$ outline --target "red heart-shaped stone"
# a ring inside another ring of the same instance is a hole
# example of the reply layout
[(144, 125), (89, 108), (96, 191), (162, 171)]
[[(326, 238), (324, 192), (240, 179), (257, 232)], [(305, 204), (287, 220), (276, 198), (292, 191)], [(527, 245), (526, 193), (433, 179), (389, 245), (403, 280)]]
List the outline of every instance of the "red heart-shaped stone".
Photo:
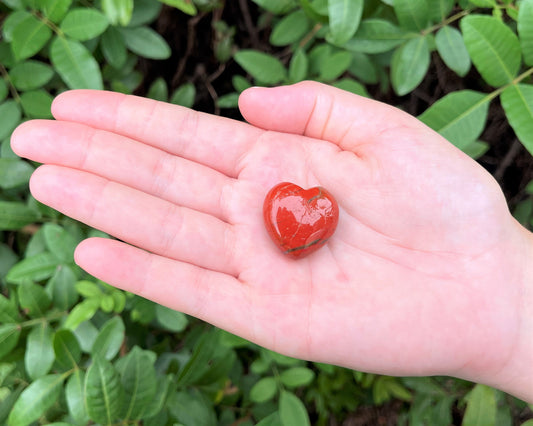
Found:
[(337, 202), (327, 190), (321, 187), (316, 187), (305, 190), (292, 183), (285, 182), (277, 185), (269, 191), (265, 198), (263, 210), (265, 225), (270, 236), (283, 253), (295, 259), (304, 257), (314, 252), (324, 245), (334, 232), (338, 222), (339, 210)]

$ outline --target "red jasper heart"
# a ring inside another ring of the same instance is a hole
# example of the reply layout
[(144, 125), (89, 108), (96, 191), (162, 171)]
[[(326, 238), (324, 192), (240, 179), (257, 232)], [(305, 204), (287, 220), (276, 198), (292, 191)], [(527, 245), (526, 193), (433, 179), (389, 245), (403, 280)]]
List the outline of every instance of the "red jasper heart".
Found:
[(316, 251), (323, 246), (333, 234), (338, 222), (339, 210), (337, 202), (327, 190), (321, 187), (316, 187), (305, 190), (292, 183), (285, 182), (277, 185), (268, 192), (264, 201), (263, 212), (266, 229), (274, 242), (284, 254), (296, 259), (304, 257)]

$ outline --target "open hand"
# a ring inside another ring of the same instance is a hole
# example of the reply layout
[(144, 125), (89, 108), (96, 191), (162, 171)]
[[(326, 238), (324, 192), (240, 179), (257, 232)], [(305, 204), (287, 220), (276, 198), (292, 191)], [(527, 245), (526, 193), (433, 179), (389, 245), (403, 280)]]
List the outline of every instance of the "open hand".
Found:
[[(448, 374), (488, 382), (510, 367), (521, 348), (522, 285), (529, 234), (512, 219), (498, 185), (480, 166), (418, 120), (392, 107), (317, 83), (305, 82), (293, 86), (249, 89), (240, 98), (240, 109), (249, 124), (205, 114), (169, 104), (109, 92), (73, 91), (60, 95), (52, 105), (56, 121), (33, 120), (17, 128), (12, 140), (13, 149), (20, 155), (45, 164), (36, 171), (31, 180), (31, 191), (39, 201), (122, 240), (88, 239), (76, 249), (76, 262), (90, 273), (111, 284), (212, 323), (269, 348), (288, 355), (380, 373), (408, 375)], [(303, 187), (322, 186), (335, 196), (341, 209), (337, 231), (324, 247), (307, 258), (295, 261), (284, 256), (269, 239), (262, 218), (263, 199), (270, 188), (285, 180)]]

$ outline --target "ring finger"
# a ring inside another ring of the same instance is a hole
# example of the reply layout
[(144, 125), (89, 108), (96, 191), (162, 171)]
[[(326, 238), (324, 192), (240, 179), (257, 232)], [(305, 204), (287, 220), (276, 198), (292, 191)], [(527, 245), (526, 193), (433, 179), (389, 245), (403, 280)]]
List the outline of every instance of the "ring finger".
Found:
[(47, 165), (36, 170), (30, 182), (31, 191), (36, 199), (69, 216), (112, 235), (123, 241), (160, 255), (232, 275), (236, 275), (235, 260), (232, 255), (234, 244), (234, 235), (232, 226), (211, 215), (180, 206), (132, 188), (86, 172), (59, 166)]

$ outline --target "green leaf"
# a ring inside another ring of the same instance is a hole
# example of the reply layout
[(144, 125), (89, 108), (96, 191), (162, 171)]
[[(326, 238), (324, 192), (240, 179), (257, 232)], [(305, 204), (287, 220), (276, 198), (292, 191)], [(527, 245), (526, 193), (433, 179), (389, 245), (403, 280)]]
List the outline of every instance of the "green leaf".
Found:
[(314, 379), (315, 373), (311, 369), (304, 367), (294, 367), (283, 371), (280, 375), (281, 382), (286, 386), (290, 388), (309, 385)]
[(43, 252), (31, 257), (25, 258), (14, 265), (8, 273), (6, 279), (7, 281), (15, 284), (19, 284), (25, 281), (40, 281), (51, 277), (58, 266), (58, 260), (55, 256), (48, 252)]
[(463, 152), (468, 155), (474, 159), (477, 159), (481, 157), (489, 150), (490, 146), (488, 143), (481, 141), (473, 141), (462, 149)]
[(30, 281), (24, 281), (19, 285), (18, 292), (20, 306), (24, 309), (28, 310), (29, 317), (44, 317), (47, 309), (51, 305), (51, 300), (44, 288)]
[(428, 4), (426, 0), (394, 0), (393, 2), (395, 13), (402, 28), (414, 31), (419, 31), (425, 29), (429, 22), (428, 18), (429, 14)]
[(52, 34), (52, 30), (42, 21), (32, 15), (28, 15), (13, 29), (12, 36), (12, 48), (15, 58), (19, 60), (25, 59), (34, 55), (48, 42)]
[(198, 425), (207, 426), (217, 426), (217, 420), (213, 408), (209, 401), (201, 394), (199, 390), (194, 388), (189, 391), (174, 392), (170, 397), (167, 405), (172, 416), (174, 416), (178, 421), (178, 423), (187, 426), (194, 426)]
[(293, 0), (253, 0), (253, 2), (260, 6), (264, 9), (269, 11), (275, 14), (283, 14), (287, 12), (296, 5)]
[(126, 298), (125, 293), (119, 290), (114, 290), (111, 295), (113, 299), (113, 308), (116, 313), (120, 313), (124, 310), (126, 301)]
[(283, 426), (290, 426), (297, 425), (301, 426), (310, 425), (309, 417), (304, 404), (298, 397), (291, 392), (287, 391), (282, 391), (280, 396), (279, 407), (279, 411), (281, 422)]
[(256, 80), (263, 83), (272, 85), (278, 83), (286, 78), (286, 71), (284, 66), (277, 58), (265, 53), (253, 50), (241, 50), (234, 55), (235, 61)]
[(496, 404), (496, 391), (488, 386), (477, 384), (465, 397), (467, 404), (462, 423), (462, 426), (495, 426), (497, 409)]
[(454, 0), (427, 0), (429, 16), (430, 20), (434, 22), (438, 22), (442, 21), (449, 15), (452, 10), (454, 6), (455, 2)]
[[(0, 323), (17, 323), (20, 319), (20, 315), (19, 315), (15, 298), (9, 299), (4, 296), (0, 293)], [(0, 255), (2, 252), (0, 249)]]
[(134, 8), (134, 0), (102, 0), (102, 9), (106, 15), (109, 21), (113, 25), (119, 25), (126, 26), (131, 21)]
[(295, 50), (289, 65), (289, 80), (294, 83), (304, 80), (306, 78), (308, 70), (308, 59), (303, 49), (299, 48)]
[(429, 108), (421, 115), (418, 118), (434, 130), (438, 132), (449, 141), (460, 149), (464, 148), (479, 137), (485, 126), (490, 101), (491, 97), (479, 92), (468, 90), (453, 92), (440, 99)]
[(156, 393), (157, 385), (156, 375), (153, 361), (147, 352), (141, 350), (139, 347), (135, 346), (125, 358), (121, 375), (121, 379), (122, 385), (125, 391), (126, 401), (122, 417), (124, 419), (134, 420), (141, 419), (146, 411), (149, 407)]
[[(134, 5), (133, 11), (131, 15), (131, 19), (127, 25), (131, 27), (135, 27), (147, 24), (149, 24), (155, 20), (159, 15), (162, 7), (162, 3), (158, 1), (148, 0), (135, 0)], [(122, 0), (125, 1), (132, 1), (130, 0)], [(132, 8), (133, 6), (133, 0), (132, 3)]]
[(189, 108), (191, 108), (194, 104), (195, 99), (196, 95), (196, 89), (193, 83), (184, 83), (177, 88), (172, 95), (170, 99), (170, 103), (183, 106)]
[(390, 51), (397, 46), (403, 43), (408, 39), (413, 37), (413, 35), (398, 27), (386, 20), (378, 19), (367, 19), (362, 21), (353, 39), (346, 43), (344, 47), (349, 50), (364, 53), (376, 54)]
[(151, 321), (155, 319), (155, 310), (156, 304), (149, 300), (145, 299), (141, 297), (135, 297), (131, 304), (131, 308), (130, 315), (132, 320), (140, 323), (145, 325), (150, 323)]
[[(20, 122), (21, 118), (21, 113), (19, 105), (12, 99), (9, 99), (0, 104), (0, 141), (8, 137)], [(2, 213), (0, 211), (0, 230), (1, 228), (1, 217)]]
[(78, 341), (75, 335), (70, 330), (64, 329), (56, 332), (53, 338), (53, 348), (55, 355), (57, 365), (64, 370), (69, 370), (77, 367), (81, 359), (81, 349)]
[(0, 79), (0, 102), (1, 102), (7, 97), (8, 93), (8, 87), (6, 82), (4, 79)]
[(392, 58), (391, 71), (391, 78), (393, 87), (396, 93), (401, 96), (405, 95), (417, 87), (425, 77), (429, 67), (430, 61), (430, 53), (428, 43), (426, 37), (421, 36), (410, 40), (396, 50)]
[(522, 0), (519, 5), (518, 18), (518, 27), (517, 27), (525, 63), (530, 66), (533, 66), (533, 0)]
[(96, 9), (88, 8), (77, 8), (70, 10), (61, 23), (60, 28), (66, 35), (80, 41), (85, 41), (96, 37), (103, 33), (107, 28), (109, 24), (107, 17)]
[(328, 57), (327, 61), (323, 62), (320, 67), (320, 73), (319, 78), (325, 81), (331, 81), (336, 79), (346, 72), (350, 65), (353, 59), (352, 53), (343, 50), (335, 53)]
[(501, 102), (508, 120), (519, 139), (533, 156), (533, 85), (521, 84), (515, 84), (506, 88), (501, 95)]
[(318, 23), (327, 24), (329, 20), (327, 9), (327, 0), (323, 0), (319, 2), (315, 2), (311, 3), (311, 0), (300, 0), (299, 3), (302, 9), (311, 20)]
[(97, 356), (93, 358), (93, 362), (89, 368), (86, 375), (84, 389), (87, 413), (92, 420), (97, 423), (110, 424), (118, 417), (122, 403), (123, 391), (118, 373), (114, 367), (109, 361)]
[(161, 77), (155, 79), (148, 89), (146, 97), (156, 100), (166, 102), (168, 99), (168, 88), (165, 80)]
[(484, 8), (491, 8), (496, 6), (496, 1), (494, 0), (470, 0), (468, 1), (476, 6)]
[(385, 376), (379, 376), (375, 381), (373, 385), (373, 399), (375, 404), (380, 405), (388, 401), (393, 397), (405, 401), (410, 401), (412, 398), (411, 393), (399, 382), (397, 378), (393, 377)]
[(162, 377), (157, 377), (156, 392), (153, 397), (150, 404), (146, 407), (143, 417), (148, 419), (160, 413), (166, 403), (173, 377), (170, 375), (166, 375)]
[(15, 188), (19, 186), (27, 184), (32, 173), (33, 173), (34, 169), (28, 162), (15, 158), (0, 158), (0, 188), (7, 189)]
[(88, 320), (92, 318), (96, 312), (101, 302), (96, 298), (90, 298), (92, 299), (87, 299), (81, 302), (74, 307), (67, 318), (64, 327), (71, 330), (75, 330), (81, 323)]
[[(4, 40), (8, 43), (11, 43), (13, 40), (13, 32), (18, 25), (26, 19), (32, 16), (30, 13), (23, 9), (19, 9), (9, 14), (3, 22), (2, 27), (2, 32)], [(10, 48), (12, 46), (6, 45)]]
[(75, 286), (76, 291), (81, 295), (87, 298), (96, 297), (102, 297), (103, 293), (99, 285), (96, 283), (86, 280), (81, 280), (76, 283)]
[(286, 366), (291, 367), (289, 366), (294, 366), (298, 365), (302, 363), (302, 361), (296, 358), (290, 357), (279, 353), (274, 351), (263, 349), (262, 354), (266, 359), (277, 364), (277, 365)]
[(100, 90), (103, 88), (102, 77), (98, 63), (87, 49), (79, 42), (61, 37), (55, 37), (51, 45), (50, 58), (55, 69), (70, 89), (95, 89)]
[(160, 0), (161, 2), (178, 9), (185, 13), (190, 15), (193, 16), (197, 14), (197, 10), (192, 0)]
[(352, 52), (353, 58), (352, 62), (348, 70), (352, 75), (356, 77), (361, 81), (367, 84), (375, 84), (379, 82), (378, 75), (378, 70), (376, 65), (369, 55), (363, 53), (357, 52)]
[(327, 39), (331, 44), (342, 45), (353, 37), (360, 23), (364, 5), (363, 0), (328, 0), (328, 5), (329, 25), (330, 31), (327, 37)]
[[(0, 242), (0, 283), (4, 283), (4, 280), (8, 272), (11, 268), (17, 262), (19, 258), (17, 254), (6, 244)], [(1, 318), (1, 314), (3, 310), (0, 303), (0, 323), (4, 322)]]
[(272, 399), (276, 394), (278, 390), (276, 379), (273, 377), (264, 377), (256, 382), (250, 390), (249, 396), (252, 401), (256, 403), (263, 403)]
[(40, 0), (42, 9), (44, 14), (48, 19), (57, 24), (64, 18), (70, 7), (72, 0)]
[(209, 369), (194, 383), (198, 386), (206, 386), (210, 384), (219, 383), (227, 378), (236, 362), (237, 361), (235, 352), (229, 350), (223, 345), (219, 345), (214, 356), (209, 363)]
[(14, 363), (0, 363), (0, 385), (5, 383), (3, 382), (9, 377), (12, 372), (14, 372), (17, 367), (18, 366)]
[(56, 270), (47, 285), (53, 300), (54, 306), (59, 309), (64, 310), (70, 309), (78, 300), (78, 295), (74, 287), (77, 277), (71, 266), (65, 265), (60, 265)]
[(107, 62), (116, 69), (120, 69), (126, 62), (127, 58), (127, 51), (123, 36), (122, 35), (119, 30), (114, 27), (108, 27), (107, 31), (100, 37), (100, 46), (103, 54)]
[(31, 379), (35, 380), (38, 378), (43, 376), (49, 372), (54, 361), (55, 356), (52, 341), (53, 336), (50, 327), (47, 323), (41, 323), (33, 328), (28, 335), (24, 359), (26, 370)]
[(5, 140), (1, 142), (0, 143), (0, 157), (6, 159), (19, 159), (20, 157), (16, 155), (12, 149), (11, 145), (9, 140)]
[(10, 352), (17, 345), (18, 341), (21, 331), (21, 327), (17, 324), (4, 324), (0, 326), (0, 359)]
[(91, 350), (99, 331), (93, 323), (89, 319), (79, 324), (73, 331), (74, 334), (77, 338), (83, 353), (90, 353)]
[(10, 413), (8, 420), (8, 425), (28, 425), (35, 421), (45, 413), (59, 398), (61, 391), (64, 378), (62, 375), (48, 375), (39, 378), (30, 384), (21, 394), (14, 405)]
[(221, 108), (237, 108), (238, 106), (239, 93), (233, 92), (220, 96), (217, 101), (217, 105)]
[(73, 257), (74, 251), (78, 243), (75, 238), (59, 225), (52, 223), (48, 223), (43, 226), (44, 237), (47, 248), (61, 261), (65, 263), (73, 262)]
[(276, 411), (265, 417), (260, 421), (255, 425), (257, 426), (278, 426), (281, 424), (281, 420), (278, 411)]
[(44, 119), (48, 118), (52, 118), (51, 109), (53, 98), (49, 93), (44, 90), (36, 90), (22, 93), (20, 97), (21, 104), (25, 114), (31, 118), (40, 118)]
[(283, 46), (291, 44), (298, 41), (306, 34), (309, 29), (310, 25), (308, 18), (302, 10), (297, 10), (285, 16), (278, 22), (275, 25), (270, 36), (270, 43), (275, 46)]
[(109, 320), (104, 324), (94, 342), (91, 353), (94, 357), (102, 357), (110, 361), (118, 352), (124, 340), (125, 334), (125, 329), (124, 324), (120, 316), (115, 316)]
[(161, 305), (157, 305), (155, 309), (156, 319), (160, 325), (161, 325), (166, 329), (173, 332), (180, 332), (184, 330), (187, 326), (188, 322), (187, 316), (184, 314)]
[(19, 229), (26, 225), (37, 221), (40, 217), (40, 215), (23, 204), (18, 202), (0, 201), (0, 230), (14, 230)]
[(520, 201), (515, 207), (512, 212), (513, 217), (521, 224), (525, 227), (527, 227), (530, 221), (533, 216), (533, 199), (527, 197), (527, 199)]
[(152, 29), (146, 26), (131, 28), (121, 28), (120, 31), (124, 38), (126, 46), (133, 52), (143, 57), (151, 59), (160, 59), (160, 60), (169, 58), (171, 54), (171, 49), (163, 38), (156, 32)]
[(435, 38), (436, 47), (441, 57), (447, 66), (460, 76), (465, 76), (469, 71), (471, 64), (469, 55), (460, 32), (454, 28), (447, 26), (445, 26), (438, 31)]
[(510, 83), (516, 76), (520, 67), (521, 59), (521, 51), (520, 44), (517, 37), (507, 25), (498, 19), (494, 17), (482, 15), (470, 15), (461, 20), (460, 25), (466, 46), (472, 61), (479, 72), (485, 81), (492, 86), (497, 87)]
[(54, 73), (53, 69), (48, 65), (42, 62), (33, 60), (29, 60), (16, 64), (9, 72), (9, 76), (12, 84), (19, 90), (30, 90), (42, 87), (44, 85), (53, 77)]
[(85, 406), (85, 396), (84, 392), (85, 374), (84, 370), (76, 369), (69, 378), (65, 387), (65, 396), (70, 416), (78, 423), (76, 424), (88, 424), (89, 420)]
[(114, 310), (114, 300), (112, 296), (108, 294), (107, 294), (102, 297), (102, 298), (100, 302), (100, 309), (104, 312), (108, 313)]
[(217, 348), (219, 348), (219, 341), (217, 329), (212, 329), (208, 332), (203, 334), (198, 340), (191, 356), (187, 363), (183, 367), (179, 373), (176, 381), (179, 386), (185, 386), (193, 384), (206, 373), (209, 368), (209, 363), (214, 355)]
[(318, 74), (325, 61), (331, 56), (333, 51), (332, 46), (327, 43), (320, 43), (312, 48), (308, 54), (308, 74), (311, 75)]

